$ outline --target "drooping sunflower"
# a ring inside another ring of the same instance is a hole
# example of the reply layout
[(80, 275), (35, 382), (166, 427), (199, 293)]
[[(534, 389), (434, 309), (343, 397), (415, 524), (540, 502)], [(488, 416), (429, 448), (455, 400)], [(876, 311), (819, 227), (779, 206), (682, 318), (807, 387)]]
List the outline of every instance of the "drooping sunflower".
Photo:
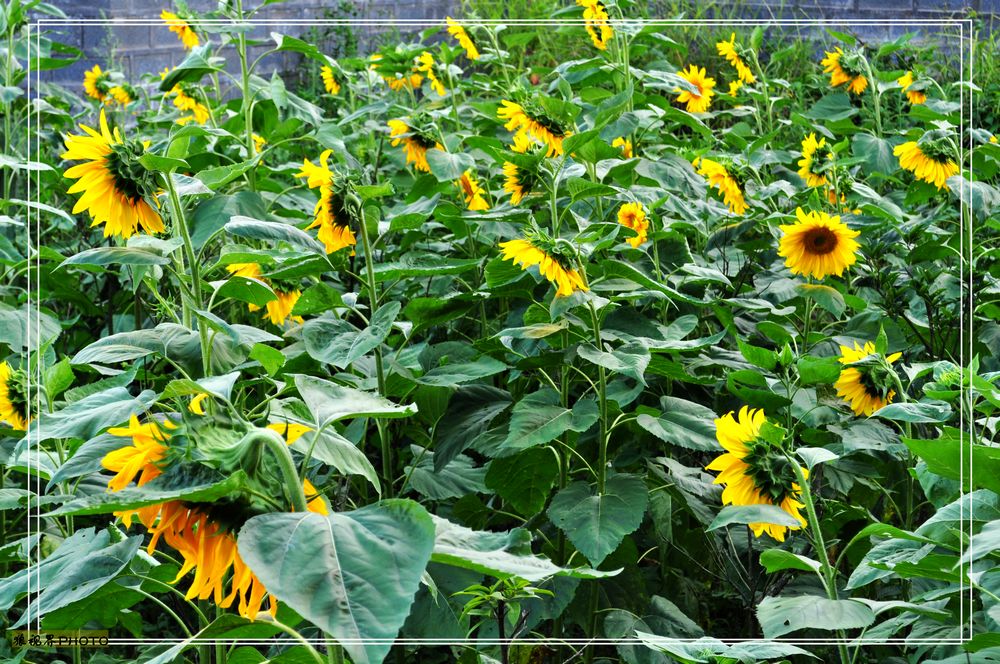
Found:
[(894, 148), (893, 154), (899, 158), (900, 166), (904, 169), (912, 172), (917, 179), (933, 184), (940, 190), (950, 190), (946, 182), (948, 178), (959, 173), (961, 169), (952, 158), (949, 150), (944, 144), (922, 138), (920, 141), (911, 141), (902, 143)]
[(140, 226), (147, 233), (161, 233), (165, 230), (160, 215), (147, 201), (156, 201), (153, 177), (138, 161), (146, 146), (138, 140), (124, 140), (117, 127), (111, 132), (102, 108), (100, 116), (100, 132), (80, 124), (86, 135), (65, 135), (66, 152), (61, 155), (62, 159), (85, 161), (66, 170), (65, 177), (79, 180), (68, 189), (68, 193), (84, 192), (73, 208), (74, 214), (87, 210), (93, 220), (92, 226), (104, 224), (104, 237), (115, 235), (127, 238), (134, 234)]
[(22, 431), (26, 430), (28, 422), (28, 403), (25, 385), (24, 374), (19, 371), (14, 371), (6, 361), (0, 363), (0, 421), (5, 422), (14, 429)]
[(511, 162), (505, 162), (503, 166), (503, 172), (505, 177), (504, 190), (511, 194), (510, 200), (512, 205), (516, 205), (520, 204), (524, 197), (532, 191), (537, 179), (534, 173), (522, 168)]
[(910, 90), (909, 88), (913, 85), (915, 80), (911, 71), (907, 71), (904, 75), (898, 78), (896, 82), (901, 86), (904, 93), (911, 105), (917, 105), (924, 104), (927, 99), (927, 95), (921, 90)]
[(825, 73), (831, 74), (831, 87), (838, 87), (846, 83), (849, 91), (860, 96), (868, 86), (868, 81), (864, 73), (861, 52), (853, 51), (845, 54), (841, 47), (837, 47), (833, 52), (825, 52), (826, 57), (821, 61)]
[(525, 132), (548, 148), (546, 157), (561, 156), (563, 152), (563, 140), (571, 134), (559, 121), (547, 115), (539, 109), (535, 108), (527, 109), (520, 104), (507, 100), (502, 100), (502, 105), (497, 112), (498, 118), (506, 121), (505, 128), (515, 133)]
[(321, 67), (321, 75), (326, 92), (332, 95), (336, 95), (339, 94), (341, 87), (334, 74), (333, 69), (329, 66), (325, 65)]
[(429, 82), (432, 89), (439, 95), (443, 96), (447, 93), (443, 84), (437, 76), (435, 70), (435, 62), (432, 54), (428, 51), (424, 51), (417, 59), (417, 70), (423, 73)]
[(707, 76), (706, 68), (700, 68), (692, 63), (687, 70), (679, 71), (679, 76), (695, 87), (697, 92), (676, 88), (677, 102), (686, 104), (688, 113), (703, 113), (707, 111), (711, 104), (712, 97), (716, 94), (714, 90), (716, 83), (715, 79)]
[(211, 111), (207, 106), (196, 99), (194, 95), (195, 91), (189, 88), (184, 84), (179, 84), (174, 86), (168, 94), (174, 96), (173, 103), (178, 110), (191, 113), (191, 115), (178, 118), (177, 123), (182, 125), (191, 122), (192, 120), (198, 124), (205, 124), (211, 116)]
[(854, 239), (860, 235), (859, 231), (852, 230), (840, 220), (840, 216), (832, 216), (820, 211), (804, 212), (801, 207), (796, 209), (797, 223), (779, 226), (783, 234), (779, 244), (778, 254), (786, 259), (785, 264), (793, 274), (808, 275), (818, 280), (832, 274), (842, 275), (845, 270), (856, 262), (859, 243)]
[(702, 157), (694, 159), (693, 166), (697, 169), (697, 173), (707, 178), (710, 187), (716, 187), (723, 196), (723, 200), (733, 214), (742, 215), (748, 208), (742, 188), (739, 182), (722, 163)]
[(333, 150), (325, 150), (320, 156), (319, 164), (313, 164), (309, 159), (305, 159), (302, 168), (294, 177), (306, 177), (309, 188), (319, 188), (319, 199), (314, 210), (314, 221), (307, 229), (319, 227), (317, 237), (324, 245), (327, 253), (333, 253), (347, 247), (353, 248), (356, 244), (356, 239), (352, 229), (353, 215), (346, 209), (343, 188), (327, 164)]
[(415, 169), (425, 172), (429, 172), (430, 168), (427, 158), (427, 151), (431, 149), (444, 150), (443, 146), (437, 141), (422, 132), (410, 127), (404, 120), (395, 119), (388, 122), (390, 131), (391, 143), (393, 147), (403, 143), (407, 164), (413, 163)]
[(719, 55), (725, 58), (736, 70), (741, 83), (752, 84), (756, 82), (755, 76), (739, 54), (735, 40), (735, 33), (732, 33), (729, 41), (720, 41), (716, 45)]
[[(301, 324), (305, 321), (299, 316), (290, 316), (295, 304), (301, 296), (301, 292), (298, 288), (280, 286), (263, 277), (259, 263), (235, 263), (227, 265), (227, 270), (234, 275), (255, 279), (271, 285), (276, 295), (276, 299), (268, 301), (265, 306), (264, 318), (273, 324), (280, 327), (289, 319)], [(261, 307), (252, 303), (248, 303), (248, 310), (252, 312), (259, 311)]]
[[(407, 88), (412, 89), (416, 89), (420, 87), (424, 77), (414, 69), (411, 73), (395, 73), (389, 74), (379, 73), (383, 81), (394, 91), (399, 91)], [(370, 69), (377, 72), (379, 71), (383, 56), (379, 53), (375, 53), (370, 58)]]
[[(776, 505), (800, 523), (799, 527), (762, 522), (747, 524), (757, 538), (766, 532), (778, 542), (783, 542), (788, 530), (798, 530), (808, 524), (800, 511), (806, 506), (798, 500), (801, 494), (792, 462), (759, 435), (766, 418), (762, 410), (751, 410), (744, 405), (736, 418), (731, 412), (715, 420), (717, 440), (726, 451), (711, 462), (706, 469), (720, 472), (713, 483), (726, 485), (721, 496), (723, 505)], [(808, 469), (801, 468), (804, 477), (808, 477)]]
[(108, 97), (105, 98), (105, 104), (112, 100), (124, 107), (136, 100), (136, 90), (131, 86), (125, 83), (111, 87), (108, 91)]
[(636, 249), (647, 240), (647, 235), (649, 224), (643, 205), (640, 202), (624, 203), (618, 210), (617, 217), (618, 223), (634, 231), (636, 235), (632, 237), (626, 238), (626, 242)]
[(511, 151), (518, 153), (527, 153), (534, 145), (534, 143), (525, 130), (521, 130), (513, 135)]
[(468, 58), (474, 61), (479, 59), (480, 54), (476, 46), (463, 27), (457, 22), (449, 16), (445, 18), (447, 26), (447, 32), (457, 40), (459, 44), (465, 51)]
[(628, 138), (618, 137), (612, 141), (612, 147), (616, 147), (621, 150), (623, 158), (628, 159), (632, 158), (634, 156), (632, 143)]
[(177, 427), (168, 420), (164, 420), (162, 428), (155, 419), (141, 425), (137, 416), (132, 414), (128, 427), (115, 427), (108, 429), (108, 433), (115, 436), (132, 438), (132, 445), (107, 453), (103, 458), (101, 464), (105, 469), (115, 472), (115, 476), (107, 483), (110, 491), (119, 491), (132, 482), (136, 475), (140, 475), (138, 482), (139, 487), (160, 475), (162, 471), (158, 463), (164, 459), (168, 450), (166, 443), (171, 435), (163, 429), (173, 429)]
[(577, 4), (584, 8), (583, 15), (586, 29), (595, 47), (602, 51), (607, 49), (607, 45), (613, 37), (614, 32), (610, 24), (610, 18), (604, 5), (600, 0), (576, 0)]
[(482, 211), (487, 210), (491, 207), (482, 194), (486, 193), (476, 180), (474, 175), (470, 169), (464, 172), (456, 182), (456, 185), (461, 189), (468, 209), (474, 211)]
[(188, 22), (174, 13), (164, 10), (161, 13), (161, 19), (165, 21), (168, 26), (170, 31), (175, 33), (181, 41), (185, 49), (189, 50), (198, 46), (200, 42), (198, 35)]
[[(892, 402), (896, 393), (890, 386), (888, 374), (892, 369), (887, 367), (901, 357), (901, 353), (896, 353), (883, 357), (877, 356), (875, 345), (871, 342), (866, 342), (863, 347), (854, 342), (854, 347), (840, 346), (841, 356), (838, 360), (845, 365), (864, 362), (860, 366), (844, 366), (835, 385), (838, 395), (848, 403), (855, 414), (869, 416), (876, 411)], [(865, 362), (871, 357), (872, 362)]]
[(821, 138), (817, 141), (815, 133), (811, 132), (802, 142), (801, 146), (802, 158), (797, 162), (799, 166), (798, 174), (806, 181), (807, 186), (812, 187), (818, 187), (826, 185), (828, 181), (824, 173), (815, 173), (814, 166), (816, 159), (816, 153), (826, 145), (825, 138)]
[(510, 260), (524, 270), (532, 266), (538, 266), (539, 272), (542, 276), (557, 287), (556, 297), (568, 296), (577, 291), (585, 291), (589, 290), (580, 274), (573, 266), (573, 258), (565, 254), (557, 244), (537, 234), (533, 234), (529, 237), (503, 242), (499, 245), (504, 260)]
[(102, 71), (100, 65), (95, 64), (93, 68), (84, 73), (83, 89), (88, 96), (100, 102), (104, 102), (109, 92), (110, 84), (110, 77), (108, 73)]

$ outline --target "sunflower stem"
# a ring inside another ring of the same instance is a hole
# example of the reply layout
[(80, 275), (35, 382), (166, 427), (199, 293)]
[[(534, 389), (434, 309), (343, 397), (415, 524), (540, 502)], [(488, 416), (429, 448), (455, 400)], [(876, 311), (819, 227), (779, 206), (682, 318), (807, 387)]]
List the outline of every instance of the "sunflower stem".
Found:
[(291, 500), (294, 511), (299, 512), (308, 512), (308, 506), (303, 487), (303, 483), (296, 470), (293, 458), (286, 442), (280, 434), (269, 429), (255, 428), (245, 435), (244, 440), (248, 447), (254, 443), (259, 443), (270, 450), (279, 464), (286, 487)]
[(875, 123), (876, 123), (876, 136), (880, 138), (882, 135), (882, 127), (880, 103), (881, 94), (878, 89), (878, 85), (867, 57), (863, 57), (868, 78), (871, 84)]
[[(249, 87), (249, 78), (250, 72), (248, 66), (246, 34), (241, 30), (238, 35), (237, 46), (241, 69), (242, 107), (245, 129), (245, 142), (248, 158), (253, 159), (256, 155), (256, 150), (253, 138), (252, 111), (252, 98)], [(255, 170), (252, 168), (247, 171), (248, 184), (251, 191), (255, 191)], [(244, 21), (243, 0), (236, 0), (236, 7), (239, 21)]]

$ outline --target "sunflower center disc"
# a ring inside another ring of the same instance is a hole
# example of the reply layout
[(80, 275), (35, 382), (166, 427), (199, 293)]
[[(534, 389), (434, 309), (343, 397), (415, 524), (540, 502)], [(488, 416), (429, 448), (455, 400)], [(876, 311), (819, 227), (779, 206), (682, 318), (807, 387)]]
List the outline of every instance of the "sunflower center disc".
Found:
[(828, 254), (835, 249), (837, 242), (837, 237), (835, 233), (829, 229), (825, 228), (816, 228), (807, 232), (805, 239), (806, 247), (810, 253), (822, 255)]

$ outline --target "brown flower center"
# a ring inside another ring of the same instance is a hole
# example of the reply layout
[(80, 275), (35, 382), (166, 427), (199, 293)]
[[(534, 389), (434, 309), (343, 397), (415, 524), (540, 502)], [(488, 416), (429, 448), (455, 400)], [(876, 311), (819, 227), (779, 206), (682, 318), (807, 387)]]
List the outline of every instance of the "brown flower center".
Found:
[(808, 252), (817, 255), (824, 255), (833, 251), (837, 244), (837, 235), (831, 230), (824, 227), (820, 227), (809, 230), (805, 235), (804, 242)]

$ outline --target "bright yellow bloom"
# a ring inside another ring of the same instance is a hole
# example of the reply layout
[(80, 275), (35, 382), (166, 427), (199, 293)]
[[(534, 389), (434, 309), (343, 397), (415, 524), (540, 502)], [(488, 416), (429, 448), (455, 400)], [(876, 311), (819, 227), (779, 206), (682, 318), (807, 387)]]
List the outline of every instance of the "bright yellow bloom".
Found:
[(84, 192), (72, 210), (74, 214), (87, 210), (93, 220), (92, 227), (104, 223), (104, 237), (115, 235), (127, 238), (134, 234), (140, 225), (146, 233), (161, 233), (165, 230), (160, 215), (147, 203), (147, 199), (156, 201), (150, 176), (145, 175), (136, 180), (136, 173), (146, 173), (137, 160), (146, 147), (138, 141), (124, 141), (118, 129), (110, 132), (103, 108), (100, 115), (100, 132), (80, 124), (86, 135), (66, 135), (65, 140), (66, 152), (61, 155), (62, 159), (85, 161), (66, 170), (65, 177), (79, 180), (68, 189), (68, 193)]
[(703, 157), (694, 159), (693, 166), (697, 169), (697, 173), (706, 177), (710, 187), (716, 187), (722, 195), (725, 203), (734, 214), (741, 215), (749, 208), (745, 200), (743, 192), (739, 184), (722, 164)]
[(524, 172), (515, 164), (511, 162), (505, 162), (503, 166), (503, 172), (505, 177), (504, 190), (511, 194), (511, 205), (518, 205), (531, 190), (534, 183), (534, 177), (529, 173)]
[(438, 142), (426, 137), (418, 132), (414, 131), (402, 120), (395, 119), (388, 122), (390, 131), (391, 143), (393, 147), (403, 143), (407, 164), (412, 163), (417, 171), (430, 172), (430, 167), (426, 156), (429, 149), (444, 150), (443, 146)]
[(103, 102), (107, 96), (108, 92), (108, 74), (102, 71), (100, 65), (95, 64), (93, 68), (84, 73), (83, 87), (86, 94), (92, 98)]
[(429, 82), (432, 89), (439, 95), (443, 96), (447, 93), (443, 84), (438, 78), (435, 72), (435, 63), (432, 54), (425, 50), (418, 58), (417, 70), (425, 74)]
[[(132, 445), (108, 453), (102, 460), (102, 467), (117, 473), (107, 484), (110, 491), (119, 491), (132, 482), (136, 475), (140, 475), (137, 485), (141, 486), (161, 474), (161, 470), (157, 463), (165, 458), (168, 448), (164, 443), (170, 438), (169, 434), (161, 428), (157, 421), (151, 420), (141, 425), (136, 415), (132, 415), (128, 427), (114, 427), (108, 429), (108, 433), (115, 436), (132, 438)], [(176, 428), (167, 419), (164, 423), (164, 428)]]
[(24, 387), (21, 373), (13, 371), (8, 363), (5, 361), (0, 363), (0, 420), (10, 425), (14, 430), (25, 431), (28, 423), (27, 396)]
[[(134, 100), (126, 87), (119, 85), (109, 88), (109, 98), (112, 99), (120, 105), (124, 107), (133, 102)], [(108, 99), (107, 97), (104, 102), (107, 103)]]
[(188, 405), (188, 410), (193, 413), (199, 415), (203, 415), (205, 414), (202, 403), (211, 396), (207, 393), (203, 392), (198, 394), (192, 399)]
[(894, 155), (899, 157), (900, 166), (904, 169), (913, 172), (917, 179), (933, 184), (939, 189), (949, 190), (946, 179), (959, 173), (960, 169), (955, 161), (945, 156), (934, 156), (925, 151), (917, 141), (909, 141), (896, 146), (893, 151)]
[(636, 232), (636, 236), (626, 238), (626, 242), (636, 249), (647, 240), (647, 235), (649, 224), (645, 211), (641, 203), (637, 202), (623, 204), (619, 209), (617, 215), (618, 223)]
[(474, 43), (468, 35), (464, 28), (449, 16), (446, 18), (447, 32), (456, 39), (462, 48), (465, 49), (467, 56), (470, 60), (479, 60), (480, 54)]
[(909, 90), (914, 82), (912, 71), (907, 71), (904, 75), (897, 79), (896, 83), (901, 86), (903, 91), (911, 105), (917, 105), (925, 103), (927, 99), (927, 95), (923, 91), (917, 90)]
[[(320, 156), (320, 165), (313, 164), (309, 159), (305, 159), (301, 170), (294, 177), (306, 177), (309, 188), (320, 188), (319, 199), (314, 209), (314, 221), (307, 229), (318, 227), (317, 239), (323, 243), (327, 253), (333, 253), (347, 247), (351, 247), (353, 256), (356, 239), (349, 223), (349, 219), (343, 208), (344, 202), (334, 189), (333, 174), (327, 164), (333, 150), (325, 150)], [(276, 305), (284, 308), (286, 304)], [(281, 311), (276, 309), (276, 314)]]
[(589, 290), (579, 273), (570, 264), (568, 259), (560, 255), (552, 255), (535, 246), (529, 239), (516, 239), (499, 244), (504, 260), (511, 260), (515, 265), (519, 265), (525, 270), (531, 266), (538, 266), (540, 274), (551, 283), (557, 286), (556, 297), (568, 296), (577, 291), (585, 291)]
[(626, 160), (634, 156), (632, 143), (629, 139), (622, 137), (616, 137), (612, 143), (612, 147), (617, 147), (621, 149), (622, 155)]
[[(276, 299), (266, 302), (264, 318), (277, 326), (283, 325), (286, 320), (290, 319), (300, 324), (305, 321), (299, 316), (291, 316), (291, 312), (302, 293), (297, 289), (285, 291), (274, 288)], [(236, 276), (255, 279), (271, 284), (269, 280), (264, 278), (259, 265), (255, 263), (234, 263), (227, 266), (227, 270)], [(261, 307), (248, 302), (248, 309), (252, 312), (259, 311)]]
[(700, 68), (692, 63), (687, 70), (680, 71), (678, 75), (697, 88), (697, 92), (693, 92), (676, 88), (677, 102), (687, 104), (687, 111), (693, 113), (702, 113), (707, 111), (711, 104), (712, 97), (716, 93), (713, 89), (716, 84), (715, 79), (708, 77), (705, 68)]
[(832, 52), (825, 52), (826, 56), (821, 62), (824, 67), (824, 73), (831, 73), (831, 86), (838, 87), (846, 83), (849, 90), (856, 95), (860, 95), (864, 92), (868, 85), (868, 79), (859, 71), (848, 72), (843, 65), (843, 58), (844, 54), (842, 48), (838, 47)]
[(729, 82), (729, 88), (728, 92), (730, 96), (735, 96), (743, 85), (742, 81), (738, 79)]
[(525, 130), (521, 130), (513, 135), (513, 143), (511, 150), (518, 153), (526, 153), (533, 147), (534, 143)]
[(735, 33), (732, 33), (729, 41), (720, 41), (716, 45), (719, 55), (724, 57), (736, 70), (741, 83), (751, 84), (755, 83), (756, 79), (750, 69), (736, 51), (735, 40)]
[(256, 152), (258, 153), (262, 152), (267, 142), (265, 138), (253, 132), (252, 137)]
[[(841, 370), (840, 376), (835, 384), (837, 395), (843, 398), (857, 415), (870, 415), (893, 401), (896, 392), (884, 385), (880, 386), (876, 382), (884, 382), (888, 377), (882, 377), (882, 381), (873, 380), (874, 367), (853, 367), (847, 366)], [(854, 348), (840, 345), (841, 356), (838, 360), (843, 364), (848, 365), (865, 359), (875, 354), (875, 345), (867, 341), (863, 347), (854, 342)], [(902, 353), (895, 353), (884, 358), (890, 365), (898, 359)]]
[(485, 193), (483, 189), (476, 180), (470, 169), (464, 172), (455, 184), (462, 190), (465, 201), (469, 210), (476, 211), (481, 211), (488, 210), (490, 207), (483, 195)]
[(602, 51), (607, 49), (607, 45), (613, 37), (614, 33), (609, 21), (609, 16), (604, 5), (598, 0), (576, 0), (577, 4), (584, 8), (583, 16), (585, 23), (585, 27), (595, 47)]
[(341, 87), (339, 83), (336, 79), (332, 67), (324, 65), (321, 69), (321, 76), (324, 84), (324, 88), (329, 94), (334, 95), (339, 94)]
[(816, 160), (816, 153), (825, 146), (825, 138), (821, 138), (817, 142), (815, 134), (811, 132), (802, 142), (802, 158), (797, 162), (800, 167), (798, 173), (806, 182), (807, 186), (812, 187), (817, 187), (826, 185), (828, 181), (825, 174), (818, 174), (813, 171), (813, 167)]
[(186, 124), (193, 120), (198, 124), (205, 124), (211, 116), (211, 112), (209, 108), (187, 93), (181, 86), (177, 85), (171, 90), (169, 94), (174, 95), (173, 105), (181, 111), (188, 111), (193, 114), (189, 116), (183, 116), (177, 120), (177, 124)]
[(504, 126), (508, 130), (516, 133), (525, 132), (538, 141), (548, 147), (547, 153), (548, 157), (563, 155), (563, 140), (572, 133), (565, 130), (556, 121), (546, 117), (533, 117), (519, 104), (506, 100), (502, 100), (502, 105), (497, 112), (498, 118), (507, 121)]
[(175, 14), (164, 9), (161, 13), (161, 19), (167, 23), (170, 31), (175, 33), (181, 41), (185, 49), (189, 50), (198, 46), (200, 42), (198, 36), (188, 22)]
[[(788, 530), (798, 530), (808, 523), (799, 511), (806, 506), (798, 500), (802, 489), (797, 483), (794, 469), (784, 457), (767, 449), (767, 443), (758, 440), (759, 432), (766, 419), (762, 410), (750, 410), (744, 405), (735, 419), (732, 412), (715, 420), (717, 441), (727, 451), (712, 461), (705, 469), (721, 472), (713, 483), (726, 485), (721, 496), (723, 505), (776, 505), (802, 524), (798, 527), (761, 522), (747, 524), (757, 538), (766, 532), (777, 541), (783, 542)], [(802, 467), (803, 476), (808, 477), (808, 470)]]
[(852, 230), (845, 224), (841, 222), (839, 216), (831, 216), (823, 212), (812, 211), (807, 213), (800, 208), (796, 209), (797, 222), (790, 225), (783, 225), (779, 227), (783, 234), (779, 244), (778, 254), (786, 259), (786, 265), (793, 274), (807, 275), (819, 280), (831, 274), (842, 275), (845, 270), (856, 262), (859, 243), (854, 239), (860, 235), (859, 231)]

